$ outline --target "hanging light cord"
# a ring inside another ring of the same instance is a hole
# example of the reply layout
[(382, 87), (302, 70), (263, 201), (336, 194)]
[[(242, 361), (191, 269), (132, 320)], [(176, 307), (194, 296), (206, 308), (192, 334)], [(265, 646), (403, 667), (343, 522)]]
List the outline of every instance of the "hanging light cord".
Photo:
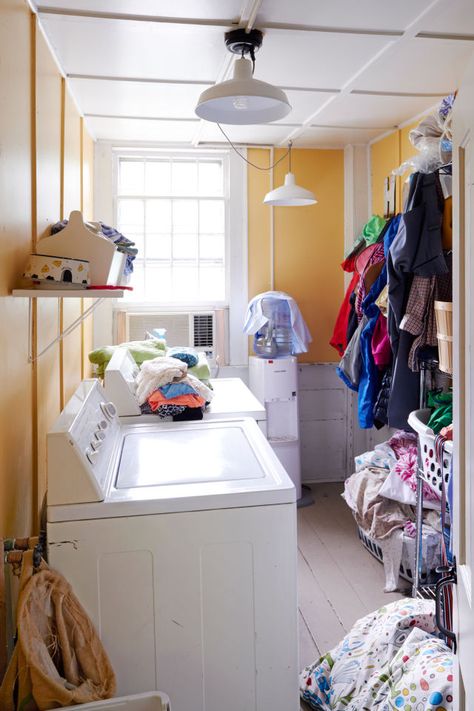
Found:
[(290, 166), (290, 173), (291, 171), (291, 155), (292, 141), (289, 141), (288, 145), (288, 149), (285, 154), (276, 161), (271, 165), (267, 166), (260, 166), (247, 159), (238, 149), (231, 140), (226, 133), (220, 124), (217, 121), (217, 125), (229, 144), (238, 156), (248, 164), (256, 169), (264, 171), (269, 171), (274, 168), (288, 156), (289, 156)]

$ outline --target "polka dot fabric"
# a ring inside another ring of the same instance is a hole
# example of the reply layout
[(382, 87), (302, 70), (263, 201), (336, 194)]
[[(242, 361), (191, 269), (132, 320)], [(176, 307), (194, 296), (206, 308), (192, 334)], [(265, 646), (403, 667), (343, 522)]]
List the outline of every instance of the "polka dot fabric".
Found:
[(302, 697), (311, 707), (320, 711), (363, 711), (373, 709), (380, 711), (453, 711), (452, 676), (453, 663), (451, 650), (435, 634), (434, 603), (424, 600), (403, 599), (386, 606), (358, 621), (339, 645), (312, 665), (304, 669), (300, 676), (300, 692)]

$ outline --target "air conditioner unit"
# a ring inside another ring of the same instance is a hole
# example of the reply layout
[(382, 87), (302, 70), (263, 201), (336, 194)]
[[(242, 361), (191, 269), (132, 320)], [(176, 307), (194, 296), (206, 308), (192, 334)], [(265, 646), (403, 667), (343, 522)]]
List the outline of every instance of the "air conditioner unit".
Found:
[(147, 312), (115, 311), (115, 343), (137, 340), (142, 340), (155, 329), (166, 329), (166, 341), (168, 346), (187, 346), (192, 347), (199, 351), (204, 351), (210, 360), (224, 365), (228, 363), (228, 316), (227, 309), (218, 309), (210, 311), (182, 312)]

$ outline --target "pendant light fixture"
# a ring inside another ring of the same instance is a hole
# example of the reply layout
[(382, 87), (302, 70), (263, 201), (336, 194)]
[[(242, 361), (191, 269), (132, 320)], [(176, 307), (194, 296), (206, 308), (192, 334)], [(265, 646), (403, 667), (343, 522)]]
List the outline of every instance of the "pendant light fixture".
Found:
[(273, 206), (302, 206), (316, 204), (317, 200), (312, 192), (296, 184), (294, 175), (291, 171), (291, 156), (292, 142), (290, 141), (288, 145), (288, 149), (289, 171), (285, 177), (284, 185), (277, 188), (267, 193), (262, 203)]
[[(195, 111), (198, 117), (214, 123), (241, 125), (260, 124), (272, 122), (282, 118), (290, 112), (291, 106), (285, 93), (277, 87), (253, 78), (255, 63), (255, 52), (260, 48), (263, 38), (263, 33), (255, 28), (248, 32), (244, 28), (226, 32), (225, 37), (226, 48), (231, 52), (241, 56), (234, 63), (233, 78), (215, 85), (205, 90), (200, 96)], [(244, 55), (249, 55), (251, 59), (246, 59)]]

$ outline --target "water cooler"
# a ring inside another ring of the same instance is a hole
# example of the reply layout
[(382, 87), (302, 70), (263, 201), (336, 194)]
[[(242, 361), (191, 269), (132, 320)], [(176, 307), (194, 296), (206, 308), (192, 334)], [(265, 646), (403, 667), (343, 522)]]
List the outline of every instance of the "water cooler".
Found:
[(272, 359), (261, 357), (251, 356), (249, 360), (249, 381), (250, 389), (265, 406), (267, 415), (267, 439), (295, 485), (297, 498), (301, 499), (301, 477), (297, 378), (298, 374), (296, 357), (290, 356)]

